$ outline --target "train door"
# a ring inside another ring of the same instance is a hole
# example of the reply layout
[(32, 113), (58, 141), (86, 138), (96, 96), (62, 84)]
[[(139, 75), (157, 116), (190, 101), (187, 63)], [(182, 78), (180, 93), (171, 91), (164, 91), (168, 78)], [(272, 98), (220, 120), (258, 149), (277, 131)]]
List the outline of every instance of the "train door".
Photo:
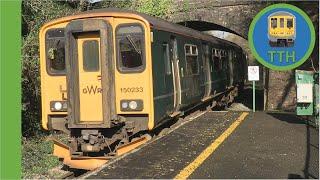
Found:
[(66, 63), (68, 99), (68, 128), (109, 128), (111, 125), (111, 118), (115, 116), (115, 104), (112, 98), (114, 97), (114, 68), (114, 62), (112, 58), (113, 47), (111, 32), (111, 25), (105, 21), (100, 19), (91, 20), (76, 20), (69, 23), (66, 28)]
[(173, 72), (174, 90), (174, 107), (175, 111), (179, 111), (179, 107), (181, 103), (181, 86), (179, 70), (179, 63), (178, 54), (177, 41), (175, 37), (171, 35), (170, 39), (171, 57), (172, 61), (171, 62)]
[(205, 93), (204, 98), (209, 96), (211, 92), (211, 74), (209, 55), (209, 46), (207, 44), (203, 44), (203, 62), (205, 78)]
[(98, 33), (93, 34), (89, 34), (79, 35), (77, 38), (78, 62), (78, 66), (79, 82), (78, 81), (79, 89), (79, 102), (80, 122), (88, 122), (103, 121), (102, 100), (101, 74), (100, 61), (100, 39)]
[(214, 81), (213, 88), (216, 93), (221, 92), (225, 90), (225, 88), (226, 82), (225, 84), (226, 79), (225, 75), (222, 69), (222, 65), (223, 61), (222, 56), (222, 51), (220, 48), (222, 47), (212, 48), (213, 64), (213, 83)]

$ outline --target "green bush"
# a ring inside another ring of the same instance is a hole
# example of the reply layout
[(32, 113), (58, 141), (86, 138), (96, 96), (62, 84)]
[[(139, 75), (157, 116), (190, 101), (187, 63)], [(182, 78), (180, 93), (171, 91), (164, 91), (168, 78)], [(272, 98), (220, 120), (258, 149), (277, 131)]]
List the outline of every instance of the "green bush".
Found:
[(39, 62), (39, 40), (38, 36), (40, 27), (45, 23), (55, 18), (63, 16), (72, 14), (78, 11), (79, 7), (75, 6), (67, 2), (49, 1), (32, 0), (22, 1), (22, 77), (21, 81), (22, 85), (22, 132), (23, 136), (29, 136), (34, 135), (40, 133), (40, 112), (41, 108), (40, 103), (40, 85)]
[(166, 19), (172, 14), (173, 10), (171, 4), (172, 6), (172, 0), (137, 0), (139, 1), (134, 1), (133, 5), (133, 9), (139, 12), (146, 13), (146, 14), (162, 18)]

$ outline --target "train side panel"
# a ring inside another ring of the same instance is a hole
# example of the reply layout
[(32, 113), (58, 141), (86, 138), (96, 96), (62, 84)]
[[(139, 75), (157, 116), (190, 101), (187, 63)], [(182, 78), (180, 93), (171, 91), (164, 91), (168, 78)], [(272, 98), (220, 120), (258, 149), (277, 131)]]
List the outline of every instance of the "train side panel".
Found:
[(60, 63), (54, 63), (53, 59), (60, 58), (65, 58), (51, 54), (52, 58), (45, 52), (51, 48), (54, 49), (54, 48), (58, 49), (62, 47), (64, 54), (64, 41), (62, 40), (64, 37), (64, 29), (67, 23), (62, 23), (49, 26), (40, 30), (39, 38), (40, 42), (39, 46), (40, 54), (40, 67), (41, 89), (41, 106), (42, 120), (41, 118), (42, 127), (46, 130), (51, 129), (51, 121), (64, 121), (64, 119), (67, 115), (67, 111), (58, 111), (54, 110), (54, 102), (66, 102), (67, 98), (66, 79), (65, 72), (65, 68), (64, 64)]
[(170, 37), (171, 33), (154, 29), (153, 30), (153, 41), (151, 45), (152, 60), (153, 84), (153, 89), (154, 113), (155, 124), (159, 124), (161, 120), (168, 117), (169, 114), (173, 113), (174, 109), (174, 90), (173, 83), (172, 60), (172, 48), (170, 44)]
[[(178, 47), (179, 65), (180, 69), (179, 69), (181, 76), (180, 75), (181, 87), (182, 104), (181, 108), (183, 109), (193, 105), (194, 104), (200, 102), (204, 94), (204, 78), (203, 68), (202, 54), (201, 45), (201, 41), (197, 39), (189, 37), (183, 36), (177, 36)], [(196, 49), (197, 53), (193, 53), (194, 49)], [(188, 51), (191, 51), (190, 55), (188, 55)]]
[[(200, 103), (205, 96), (205, 87), (206, 83), (211, 83), (211, 91), (208, 96), (224, 94), (231, 86), (236, 86), (242, 84), (244, 80), (244, 67), (242, 50), (236, 47), (216, 42), (209, 42), (161, 30), (152, 29), (153, 35), (153, 41), (151, 46), (152, 56), (153, 88), (154, 114), (155, 124), (160, 124), (163, 119), (168, 119), (170, 114), (174, 112), (174, 88), (172, 60), (172, 47), (170, 43), (170, 38), (174, 36), (177, 40), (178, 51), (179, 69), (181, 88), (181, 102), (180, 111), (183, 111), (195, 104)], [(211, 82), (206, 82), (206, 75), (204, 69), (206, 68), (204, 63), (205, 53), (204, 49), (207, 44), (208, 48), (209, 68), (211, 78)], [(190, 54), (193, 50), (197, 53)], [(195, 57), (190, 58), (188, 54)]]
[(216, 95), (221, 93), (225, 91), (228, 84), (228, 80), (227, 73), (228, 70), (227, 61), (226, 57), (222, 57), (222, 50), (225, 50), (223, 46), (220, 44), (218, 44), (212, 43), (210, 47), (212, 66), (211, 68), (210, 66), (211, 71), (212, 87), (212, 95)]

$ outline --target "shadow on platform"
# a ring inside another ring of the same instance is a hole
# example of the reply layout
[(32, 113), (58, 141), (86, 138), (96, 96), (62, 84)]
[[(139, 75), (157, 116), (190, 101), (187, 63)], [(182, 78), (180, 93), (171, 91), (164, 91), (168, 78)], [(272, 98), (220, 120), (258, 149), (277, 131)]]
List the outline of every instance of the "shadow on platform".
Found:
[(317, 128), (313, 126), (310, 125), (308, 119), (304, 118), (298, 116), (293, 113), (292, 114), (288, 113), (275, 113), (269, 112), (267, 114), (281, 121), (284, 121), (289, 123), (300, 124), (305, 124), (306, 142), (305, 163), (303, 171), (303, 176), (296, 174), (288, 174), (288, 179), (299, 179), (304, 178), (302, 179), (313, 178), (318, 179), (319, 177), (319, 132)]

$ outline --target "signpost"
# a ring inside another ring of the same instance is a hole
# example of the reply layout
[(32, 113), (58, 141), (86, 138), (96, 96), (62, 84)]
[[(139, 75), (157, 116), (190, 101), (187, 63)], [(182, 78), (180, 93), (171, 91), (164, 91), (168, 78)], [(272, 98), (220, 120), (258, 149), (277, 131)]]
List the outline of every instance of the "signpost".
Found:
[(255, 81), (259, 81), (259, 66), (248, 66), (248, 80), (251, 81), (252, 81), (253, 89), (253, 112), (255, 112)]

